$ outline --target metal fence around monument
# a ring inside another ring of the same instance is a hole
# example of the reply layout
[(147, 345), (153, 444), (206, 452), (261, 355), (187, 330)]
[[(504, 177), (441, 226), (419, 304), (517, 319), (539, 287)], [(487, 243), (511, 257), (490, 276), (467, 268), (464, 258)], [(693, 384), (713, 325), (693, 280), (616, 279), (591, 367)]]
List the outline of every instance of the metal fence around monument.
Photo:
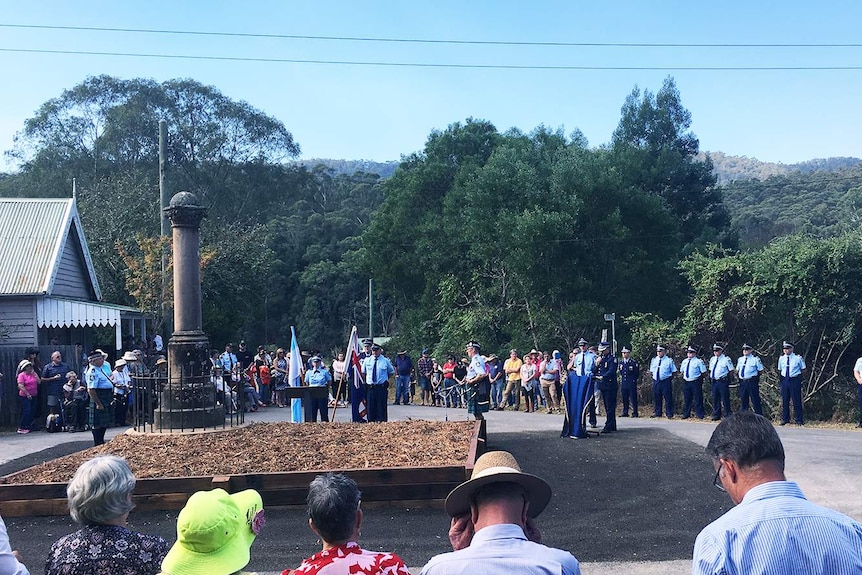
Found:
[(219, 391), (211, 376), (191, 376), (184, 371), (173, 381), (169, 375), (154, 375), (132, 376), (128, 411), (131, 424), (136, 431), (149, 432), (203, 431), (209, 429), (224, 429), (245, 424), (246, 396), (238, 391), (242, 389), (242, 382), (224, 392)]

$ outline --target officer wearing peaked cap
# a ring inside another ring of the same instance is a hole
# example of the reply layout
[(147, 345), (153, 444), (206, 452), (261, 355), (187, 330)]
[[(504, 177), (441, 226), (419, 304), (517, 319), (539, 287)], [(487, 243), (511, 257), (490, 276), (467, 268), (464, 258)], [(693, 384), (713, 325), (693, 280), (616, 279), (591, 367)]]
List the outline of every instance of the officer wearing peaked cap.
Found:
[(639, 417), (638, 409), (637, 386), (639, 375), (639, 365), (636, 359), (630, 357), (631, 350), (625, 346), (621, 349), (622, 358), (618, 363), (618, 370), (620, 378), (620, 384), (623, 406), (622, 417), (629, 417), (629, 410), (631, 405), (631, 417)]
[(671, 358), (666, 356), (666, 348), (661, 345), (657, 345), (656, 350), (656, 356), (652, 358), (650, 365), (650, 370), (653, 380), (654, 414), (650, 417), (661, 417), (662, 401), (665, 403), (665, 412), (669, 420), (674, 417), (674, 409), (672, 389), (672, 375), (678, 371), (675, 364)]
[(801, 390), (801, 375), (806, 366), (802, 357), (794, 353), (794, 345), (785, 341), (782, 346), (783, 352), (778, 361), (778, 367), (780, 378), (780, 387), (782, 402), (782, 414), (781, 425), (786, 425), (790, 418), (790, 402), (792, 401), (794, 410), (795, 422), (799, 425), (803, 425), (804, 421)]
[(689, 418), (691, 414), (692, 404), (694, 404), (695, 414), (699, 419), (703, 419), (705, 415), (703, 400), (702, 380), (703, 374), (707, 373), (707, 368), (703, 360), (698, 357), (696, 349), (688, 345), (686, 352), (687, 357), (681, 362), (680, 369), (684, 381), (683, 394), (684, 398), (683, 419)]
[(761, 359), (757, 356), (753, 354), (753, 348), (746, 343), (742, 347), (742, 351), (743, 355), (737, 360), (737, 372), (739, 380), (739, 394), (741, 402), (741, 410), (745, 411), (749, 409), (749, 401), (755, 413), (763, 416), (759, 387), (760, 374), (764, 369)]
[(711, 384), (713, 408), (712, 421), (720, 420), (722, 416), (722, 404), (724, 407), (724, 417), (728, 417), (731, 413), (729, 383), (730, 383), (730, 374), (734, 369), (733, 363), (723, 352), (723, 346), (717, 343), (713, 345), (713, 356), (710, 360), (709, 369)]

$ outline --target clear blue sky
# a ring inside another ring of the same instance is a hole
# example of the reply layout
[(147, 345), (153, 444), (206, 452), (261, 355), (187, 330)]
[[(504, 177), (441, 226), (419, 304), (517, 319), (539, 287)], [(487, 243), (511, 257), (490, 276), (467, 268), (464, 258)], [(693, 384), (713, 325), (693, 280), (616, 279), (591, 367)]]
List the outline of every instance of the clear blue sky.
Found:
[[(302, 148), (303, 157), (390, 160), (421, 149), (430, 131), (472, 116), (492, 121), (501, 131), (515, 126), (526, 132), (541, 124), (570, 132), (578, 127), (594, 146), (610, 141), (622, 103), (635, 84), (656, 92), (665, 76), (674, 75), (703, 149), (790, 163), (817, 157), (862, 156), (862, 70), (711, 71), (454, 69), (294, 63), (267, 63), (0, 52), (0, 150), (11, 148), (13, 135), (41, 104), (92, 74), (165, 79), (187, 77), (215, 86), (230, 98), (241, 99), (284, 122)], [(208, 1), (86, 2), (0, 0), (0, 23), (300, 35), (529, 42), (735, 44), (861, 43), (862, 2), (856, 0), (763, 2), (619, 1), (502, 1), (366, 2)], [(0, 28), (0, 49), (59, 50), (367, 62), (622, 67), (817, 67), (862, 66), (861, 47), (562, 47), (426, 44), (218, 37)]]

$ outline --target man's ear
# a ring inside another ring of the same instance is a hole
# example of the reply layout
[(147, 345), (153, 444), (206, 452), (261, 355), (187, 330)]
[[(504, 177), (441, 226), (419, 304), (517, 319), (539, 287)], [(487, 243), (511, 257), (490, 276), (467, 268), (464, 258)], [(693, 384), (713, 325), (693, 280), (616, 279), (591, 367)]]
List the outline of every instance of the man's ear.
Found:
[(309, 517), (308, 522), (308, 524), (310, 528), (315, 534), (319, 536), (319, 532), (316, 527), (311, 517)]
[(527, 521), (530, 502), (525, 497), (524, 499), (524, 503), (522, 509), (521, 517), (521, 521), (522, 525), (526, 525), (526, 521)]
[(720, 459), (720, 462), (723, 467), (723, 472), (726, 477), (731, 484), (736, 484), (739, 480), (738, 473), (739, 475), (739, 469), (738, 465), (735, 461), (727, 459)]
[(479, 517), (479, 513), (478, 506), (474, 503), (471, 502), (470, 506), (471, 518), (471, 524), (476, 525), (478, 521)]

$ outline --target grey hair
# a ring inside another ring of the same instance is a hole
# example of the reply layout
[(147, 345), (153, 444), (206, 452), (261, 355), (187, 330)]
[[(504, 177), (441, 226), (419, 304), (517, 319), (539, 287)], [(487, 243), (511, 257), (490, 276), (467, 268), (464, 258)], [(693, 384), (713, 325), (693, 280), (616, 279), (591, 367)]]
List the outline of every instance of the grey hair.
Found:
[(749, 411), (739, 411), (721, 421), (714, 431), (706, 447), (706, 454), (714, 460), (723, 459), (732, 460), (743, 468), (751, 468), (764, 461), (773, 461), (783, 473), (785, 461), (785, 453), (780, 439), (772, 423), (764, 417)]
[(98, 525), (105, 524), (129, 512), (134, 506), (131, 497), (136, 481), (134, 476), (125, 459), (110, 454), (93, 458), (81, 464), (67, 487), (67, 496), (71, 517), (77, 523), (83, 525)]
[(316, 477), (310, 484), (307, 502), (308, 514), (322, 539), (329, 543), (342, 543), (347, 541), (352, 534), (361, 498), (361, 493), (356, 483), (344, 474), (327, 473)]

